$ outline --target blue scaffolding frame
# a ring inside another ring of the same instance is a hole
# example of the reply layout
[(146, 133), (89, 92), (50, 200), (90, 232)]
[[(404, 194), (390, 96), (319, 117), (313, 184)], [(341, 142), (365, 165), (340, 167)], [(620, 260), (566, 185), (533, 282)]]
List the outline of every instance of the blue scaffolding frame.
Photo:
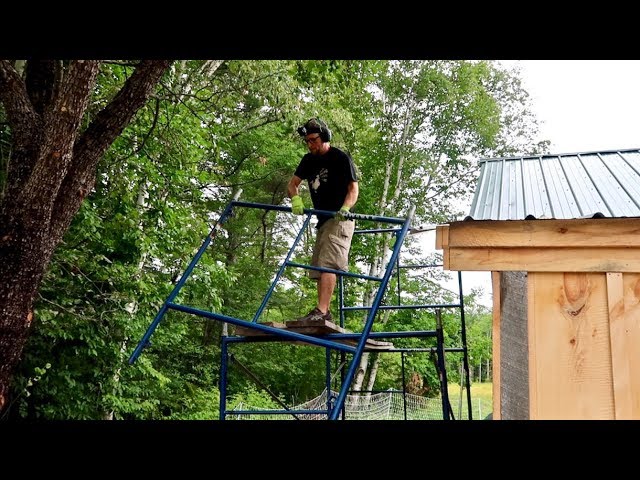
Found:
[[(411, 208), (406, 218), (401, 218), (349, 213), (348, 218), (399, 225), (397, 228), (357, 230), (357, 234), (392, 232), (396, 237), (392, 253), (382, 277), (378, 277), (296, 263), (290, 260), (303, 235), (313, 215), (335, 216), (336, 212), (313, 209), (304, 209), (305, 220), (252, 320), (248, 321), (179, 304), (174, 301), (200, 259), (216, 236), (221, 226), (232, 216), (234, 207), (242, 207), (287, 212), (292, 212), (290, 207), (233, 200), (229, 203), (163, 304), (129, 358), (129, 364), (133, 364), (150, 343), (150, 339), (168, 310), (174, 310), (258, 331), (266, 335), (259, 337), (237, 336), (222, 336), (221, 343), (220, 396), (220, 419), (225, 420), (227, 414), (253, 413), (258, 414), (267, 412), (254, 410), (250, 412), (226, 411), (227, 378), (229, 355), (228, 349), (230, 343), (265, 341), (297, 341), (327, 348), (327, 392), (330, 392), (330, 356), (332, 349), (341, 353), (343, 361), (347, 352), (353, 354), (347, 371), (341, 370), (341, 387), (337, 398), (327, 397), (327, 410), (269, 410), (268, 414), (326, 414), (329, 420), (336, 420), (342, 411), (344, 419), (344, 402), (369, 339), (384, 338), (433, 337), (437, 339), (436, 351), (440, 381), (444, 419), (454, 418), (449, 404), (444, 356), (445, 351), (462, 351), (466, 378), (469, 419), (472, 419), (467, 348), (461, 273), (458, 271), (459, 303), (435, 305), (380, 305), (392, 274), (397, 271), (398, 303), (400, 303), (400, 269), (433, 267), (437, 265), (400, 265), (399, 256), (404, 239), (409, 231), (415, 208)], [(335, 273), (339, 280), (340, 327), (344, 325), (344, 312), (351, 310), (369, 310), (361, 333), (337, 333), (322, 335), (309, 335), (270, 326), (258, 322), (279, 280), (287, 266)], [(378, 310), (435, 308), (439, 326), (434, 331), (371, 332)], [(352, 277), (381, 282), (371, 306), (351, 307), (344, 306), (344, 277)], [(440, 321), (441, 308), (460, 308), (462, 347), (445, 349)], [(351, 346), (338, 342), (345, 339), (357, 340), (357, 346)], [(401, 352), (407, 349), (390, 349), (383, 352), (397, 351)]]

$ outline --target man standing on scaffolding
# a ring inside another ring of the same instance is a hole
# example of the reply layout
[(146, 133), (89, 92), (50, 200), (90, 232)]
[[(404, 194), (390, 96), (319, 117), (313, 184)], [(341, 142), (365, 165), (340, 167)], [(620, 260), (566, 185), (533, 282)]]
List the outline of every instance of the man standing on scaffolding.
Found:
[[(304, 213), (304, 204), (299, 192), (299, 186), (302, 180), (307, 180), (314, 210), (337, 211), (336, 216), (317, 215), (317, 233), (312, 255), (311, 266), (347, 271), (348, 265), (348, 256), (355, 227), (355, 220), (345, 217), (356, 203), (359, 192), (358, 181), (353, 161), (348, 153), (330, 145), (331, 131), (321, 119), (312, 118), (297, 130), (308, 148), (309, 152), (303, 156), (288, 184), (288, 195), (291, 199), (293, 213), (299, 215)], [(333, 322), (330, 310), (330, 303), (336, 283), (336, 277), (334, 273), (309, 270), (309, 277), (317, 281), (317, 306), (305, 316), (295, 320), (322, 320)]]

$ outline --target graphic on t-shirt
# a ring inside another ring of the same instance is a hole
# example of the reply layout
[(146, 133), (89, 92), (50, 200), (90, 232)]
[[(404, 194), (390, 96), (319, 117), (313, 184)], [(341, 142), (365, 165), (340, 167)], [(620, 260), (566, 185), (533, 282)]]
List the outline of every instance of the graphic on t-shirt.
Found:
[(315, 191), (317, 191), (320, 186), (321, 182), (325, 182), (326, 184), (328, 177), (328, 171), (326, 168), (322, 168), (316, 177), (313, 178), (309, 183), (310, 187)]

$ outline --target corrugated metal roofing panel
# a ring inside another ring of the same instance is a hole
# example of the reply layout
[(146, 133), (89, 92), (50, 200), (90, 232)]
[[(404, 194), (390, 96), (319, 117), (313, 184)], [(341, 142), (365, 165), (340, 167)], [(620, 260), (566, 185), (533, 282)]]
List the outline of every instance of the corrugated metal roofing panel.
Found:
[(610, 217), (623, 217), (640, 216), (640, 148), (614, 151), (569, 153), (565, 154), (489, 159), (480, 160), (480, 173), (469, 216), (477, 220), (516, 220), (528, 217), (565, 219), (587, 217), (599, 214)]
[(546, 192), (546, 187), (542, 171), (542, 167), (538, 157), (525, 162), (523, 158), (518, 160), (521, 162), (524, 173), (523, 176), (524, 187), (528, 193), (525, 199), (525, 203), (526, 207), (521, 216), (513, 216), (509, 219), (523, 219), (533, 211), (538, 212), (541, 217), (551, 217), (551, 211), (549, 203), (549, 198)]
[(593, 182), (580, 158), (576, 155), (566, 157), (563, 161), (569, 182), (572, 187), (573, 194), (575, 198), (580, 199), (576, 202), (579, 212), (579, 216), (585, 216), (587, 212), (606, 212), (607, 208), (602, 199), (592, 187)]
[[(627, 205), (632, 210), (640, 206), (640, 182), (634, 182), (633, 179), (637, 179), (640, 174), (640, 155), (635, 155), (635, 162), (628, 161), (623, 155), (619, 155), (619, 160), (614, 162), (609, 163), (609, 167), (612, 173), (618, 180), (620, 184), (627, 194)], [(634, 168), (634, 162), (636, 166)]]
[(564, 218), (579, 217), (580, 215), (575, 202), (573, 200), (573, 196), (559, 159), (557, 157), (552, 160), (542, 162), (543, 176), (547, 185), (547, 190), (549, 198), (551, 210), (551, 216), (554, 218)]

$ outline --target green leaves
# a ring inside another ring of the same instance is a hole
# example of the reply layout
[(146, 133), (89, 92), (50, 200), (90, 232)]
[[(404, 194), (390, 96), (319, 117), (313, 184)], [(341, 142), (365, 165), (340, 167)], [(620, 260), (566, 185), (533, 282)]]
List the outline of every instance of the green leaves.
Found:
[[(241, 201), (281, 205), (286, 200), (286, 185), (305, 150), (294, 129), (313, 115), (326, 119), (334, 134), (332, 143), (350, 152), (360, 173), (360, 197), (354, 212), (402, 217), (411, 205), (417, 206), (415, 224), (442, 223), (458, 215), (475, 182), (477, 157), (534, 147), (536, 125), (527, 114), (526, 98), (515, 76), (485, 61), (292, 60), (177, 62), (152, 101), (140, 111), (99, 164), (95, 188), (76, 216), (43, 281), (30, 340), (15, 384), (31, 394), (21, 398), (20, 416), (36, 418), (210, 419), (218, 416), (221, 323), (172, 311), (164, 318), (144, 352), (132, 366), (126, 361), (234, 193), (242, 188)], [(301, 224), (289, 214), (237, 207), (201, 259), (175, 301), (191, 306), (250, 321), (256, 313)], [(325, 351), (319, 348), (278, 342), (233, 345), (234, 353), (284, 402), (292, 405), (316, 396), (325, 387)], [(287, 268), (260, 320), (287, 321), (309, 311), (315, 303), (316, 285), (301, 270)], [(352, 244), (350, 270), (366, 273), (380, 268), (394, 243), (390, 235), (357, 235)], [(404, 301), (416, 304), (452, 302), (454, 295), (438, 287), (440, 272), (426, 272), (402, 279)], [(228, 404), (279, 408), (266, 391), (231, 367)], [(374, 330), (435, 329), (434, 312), (402, 310), (375, 322)], [(101, 72), (88, 115), (94, 115), (131, 73), (131, 67), (109, 64)], [(486, 313), (468, 307), (468, 337), (475, 359), (491, 354), (486, 337)], [(425, 395), (437, 394), (437, 373), (428, 354), (407, 357), (408, 373), (420, 377)], [(376, 388), (397, 388), (403, 380), (399, 355), (381, 355)], [(447, 345), (460, 345), (460, 318), (447, 311), (442, 313)], [(369, 287), (365, 282), (346, 280), (346, 304), (361, 305)], [(293, 259), (308, 264), (314, 232), (309, 230)], [(409, 238), (402, 250), (418, 264), (422, 261)], [(348, 327), (356, 331), (363, 321), (361, 314), (347, 316)], [(456, 380), (458, 357), (447, 357), (450, 378)], [(396, 346), (422, 347), (424, 340), (401, 339)], [(389, 303), (397, 285), (393, 279), (387, 297)]]

